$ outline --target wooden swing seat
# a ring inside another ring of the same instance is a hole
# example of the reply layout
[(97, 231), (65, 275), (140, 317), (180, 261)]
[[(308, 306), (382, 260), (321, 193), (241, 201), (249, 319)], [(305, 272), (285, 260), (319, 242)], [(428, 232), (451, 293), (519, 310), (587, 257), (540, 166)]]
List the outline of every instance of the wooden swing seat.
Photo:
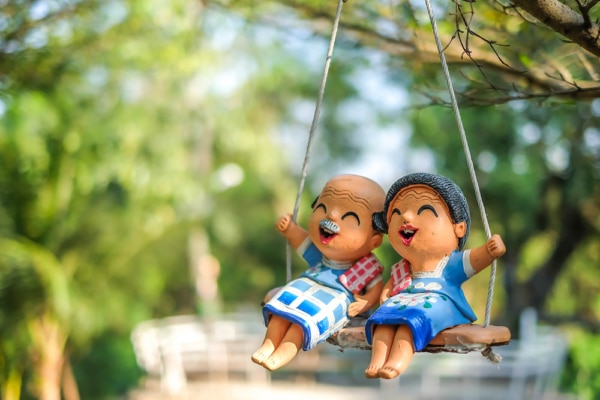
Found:
[[(442, 352), (467, 353), (473, 351), (482, 351), (491, 346), (497, 346), (506, 345), (510, 342), (511, 336), (510, 330), (507, 327), (490, 325), (486, 326), (475, 324), (465, 324), (446, 329), (438, 334), (421, 352), (437, 353)], [(364, 326), (367, 319), (361, 318), (352, 318), (349, 324), (333, 335), (326, 342), (338, 346), (342, 350), (346, 348), (352, 348), (370, 350), (371, 348), (367, 341)]]

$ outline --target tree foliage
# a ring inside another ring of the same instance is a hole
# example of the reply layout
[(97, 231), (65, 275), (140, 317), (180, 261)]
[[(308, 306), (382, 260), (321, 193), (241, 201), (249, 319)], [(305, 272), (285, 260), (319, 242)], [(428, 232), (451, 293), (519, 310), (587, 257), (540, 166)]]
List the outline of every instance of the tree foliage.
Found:
[[(597, 1), (520, 1), (489, 0), (476, 2), (458, 1), (432, 1), (446, 59), (453, 69), (459, 69), (465, 79), (458, 91), (462, 102), (482, 105), (497, 104), (518, 99), (592, 99), (598, 96), (598, 41), (596, 17)], [(434, 41), (428, 15), (423, 2), (400, 0), (392, 2), (384, 1), (369, 2), (349, 1), (343, 6), (342, 29), (344, 39), (358, 46), (377, 49), (394, 57), (396, 67), (420, 72), (429, 81), (439, 68), (438, 50)], [(305, 1), (291, 1), (276, 12), (241, 1), (228, 1), (226, 6), (265, 23), (277, 24), (284, 31), (289, 29), (289, 17), (284, 16), (288, 7), (316, 32), (328, 36), (337, 2)], [(414, 87), (428, 98), (440, 101), (439, 93), (444, 84), (440, 83)], [(210, 4), (223, 4), (218, 0), (213, 0)]]
[[(543, 312), (559, 278), (563, 276), (571, 260), (586, 243), (598, 237), (598, 178), (600, 159), (597, 124), (599, 103), (592, 101), (598, 88), (596, 77), (600, 65), (587, 46), (581, 46), (577, 40), (565, 41), (563, 37), (571, 20), (566, 17), (562, 31), (549, 18), (560, 20), (562, 12), (574, 19), (585, 21), (580, 29), (596, 29), (592, 19), (597, 2), (577, 3), (577, 10), (567, 10), (568, 6), (557, 2), (529, 2), (527, 6), (517, 2), (488, 1), (484, 2), (434, 2), (434, 12), (460, 106), (484, 193), (494, 224), (507, 237), (509, 252), (506, 257), (506, 283), (508, 315), (514, 322), (519, 311), (531, 304)], [(409, 84), (413, 146), (428, 149), (434, 156), (436, 168), (456, 179), (465, 187), (471, 186), (461, 146), (452, 112), (439, 108), (421, 109), (426, 105), (446, 105), (450, 102), (426, 8), (408, 1), (363, 3), (350, 1), (343, 6), (337, 53), (338, 63), (356, 66), (360, 58), (375, 48), (388, 68), (386, 74), (390, 83)], [(228, 8), (244, 14), (249, 18), (279, 26), (284, 36), (294, 30), (286, 14), (295, 13), (307, 28), (326, 37), (330, 36), (335, 4), (313, 1), (292, 2), (280, 7), (257, 7), (236, 1), (227, 3)], [(522, 264), (531, 264), (525, 251), (531, 238), (545, 237), (547, 256), (537, 257), (526, 278), (518, 272)], [(325, 115), (324, 125), (330, 138), (338, 131), (334, 125), (329, 126)], [(387, 120), (400, 126), (407, 113)], [(582, 15), (579, 19), (572, 16), (576, 11)], [(339, 74), (348, 73), (339, 67)], [(540, 21), (547, 22), (554, 31)]]
[[(0, 381), (3, 399), (19, 399), (23, 376), (31, 376), (34, 397), (56, 399), (61, 372), (73, 365), (81, 383), (90, 381), (81, 375), (106, 363), (99, 349), (119, 353), (133, 325), (140, 320), (195, 311), (196, 296), (189, 256), (190, 233), (201, 231), (220, 264), (219, 290), (227, 308), (259, 301), (267, 290), (285, 281), (284, 241), (272, 228), (277, 215), (291, 210), (335, 8), (334, 2), (308, 1), (273, 2), (221, 1), (14, 1), (4, 2), (0, 9), (0, 196)], [(594, 267), (599, 261), (600, 104), (597, 100), (599, 64), (589, 34), (595, 32), (595, 2), (490, 1), (433, 3), (491, 225), (506, 239), (509, 251), (499, 265), (503, 289), (495, 317), (512, 325), (521, 309), (534, 305), (552, 323), (575, 321), (593, 332), (598, 329), (600, 299)], [(415, 2), (349, 1), (345, 4), (319, 125), (321, 133), (313, 157), (300, 219), (312, 197), (312, 187), (356, 161), (387, 172), (386, 179), (415, 169), (432, 168), (455, 179), (475, 204), (463, 154), (425, 7)], [(567, 18), (547, 11), (543, 4), (562, 8)], [(390, 263), (396, 256), (385, 246), (381, 257)], [(86, 398), (99, 388), (81, 389)], [(363, 162), (368, 152), (375, 154), (375, 161)], [(473, 236), (484, 235), (476, 225)]]
[[(434, 9), (445, 56), (449, 67), (492, 228), (506, 238), (508, 250), (500, 265), (504, 304), (496, 318), (514, 328), (521, 310), (534, 306), (548, 323), (574, 323), (593, 332), (598, 332), (600, 314), (596, 274), (593, 266), (598, 264), (598, 248), (600, 228), (599, 190), (600, 158), (598, 78), (596, 2), (479, 1), (475, 2), (434, 2)], [(450, 102), (427, 12), (423, 6), (414, 2), (350, 2), (344, 3), (335, 59), (340, 63), (357, 67), (361, 59), (375, 53), (387, 68), (384, 73), (389, 83), (408, 86), (410, 92), (409, 109), (399, 109), (395, 118), (387, 116), (386, 124), (403, 127), (407, 118), (411, 121), (411, 151), (398, 151), (398, 160), (390, 162), (389, 167), (400, 171), (430, 167), (410, 159), (410, 152), (422, 150), (433, 154), (434, 168), (456, 180), (466, 189), (475, 214), (476, 204), (452, 110), (446, 107)], [(284, 36), (292, 31), (289, 15), (300, 18), (306, 28), (326, 38), (330, 35), (336, 3), (314, 1), (288, 2), (267, 8), (231, 0), (225, 6), (253, 20), (278, 26)], [(373, 67), (367, 61), (362, 68)], [(370, 137), (363, 135), (363, 145)], [(408, 153), (408, 162), (402, 159)]]
[[(2, 9), (2, 18), (12, 21), (3, 30), (2, 116), (0, 122), (0, 179), (1, 287), (3, 340), (0, 345), (2, 398), (19, 399), (22, 376), (32, 376), (33, 396), (45, 399), (58, 398), (62, 371), (70, 368), (69, 355), (79, 361), (91, 352), (90, 345), (109, 331), (127, 338), (135, 321), (179, 313), (193, 313), (197, 299), (187, 254), (190, 229), (205, 229), (214, 241), (214, 249), (222, 258), (224, 272), (235, 271), (244, 252), (235, 252), (243, 238), (238, 232), (258, 237), (255, 229), (265, 230), (265, 217), (281, 194), (278, 183), (285, 185), (285, 171), (274, 167), (279, 158), (268, 140), (269, 127), (280, 117), (274, 112), (279, 106), (272, 87), (260, 86), (260, 91), (243, 89), (247, 75), (227, 92), (227, 73), (240, 65), (252, 67), (253, 59), (242, 62), (203, 37), (203, 30), (219, 20), (204, 20), (198, 4), (191, 2), (11, 2)], [(262, 220), (246, 229), (237, 212), (244, 198), (251, 199), (246, 211)], [(245, 183), (241, 190), (233, 189), (240, 179)], [(240, 277), (247, 276), (250, 271), (238, 268)], [(261, 98), (272, 102), (271, 108), (257, 99)]]

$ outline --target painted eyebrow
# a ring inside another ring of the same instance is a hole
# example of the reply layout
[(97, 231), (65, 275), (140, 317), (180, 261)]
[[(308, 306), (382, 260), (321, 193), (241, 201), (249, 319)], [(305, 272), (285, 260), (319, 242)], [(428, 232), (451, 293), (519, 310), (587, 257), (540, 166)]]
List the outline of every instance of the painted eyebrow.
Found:
[(327, 212), (327, 209), (324, 203), (320, 203), (315, 206), (314, 205), (313, 211), (315, 211), (319, 208), (323, 208), (323, 211), (326, 212)]
[(357, 220), (359, 227), (360, 225), (360, 219), (356, 212), (350, 211), (348, 212), (347, 212), (340, 218), (343, 220), (347, 217), (353, 217)]
[(438, 215), (434, 207), (428, 204), (427, 204), (420, 207), (417, 213), (417, 215), (420, 215), (423, 211), (428, 210), (430, 210), (437, 218), (438, 216)]
[(396, 215), (401, 215), (401, 213), (399, 209), (398, 208), (394, 208), (392, 211), (391, 215), (398, 214)]

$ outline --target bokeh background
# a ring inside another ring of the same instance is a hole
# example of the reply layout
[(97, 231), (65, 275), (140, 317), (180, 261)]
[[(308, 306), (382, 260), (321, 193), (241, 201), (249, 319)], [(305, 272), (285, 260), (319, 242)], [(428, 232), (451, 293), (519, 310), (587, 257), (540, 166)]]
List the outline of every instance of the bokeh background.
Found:
[[(264, 293), (286, 281), (285, 241), (273, 228), (278, 216), (293, 209), (336, 7), (335, 2), (312, 1), (68, 0), (0, 0), (0, 383), (2, 399), (121, 398), (138, 385), (144, 373), (136, 362), (130, 334), (139, 322), (179, 315), (212, 316), (258, 308)], [(559, 389), (588, 400), (600, 397), (600, 105), (599, 59), (500, 1), (464, 2), (462, 11), (454, 2), (434, 2), (491, 230), (502, 235), (509, 251), (499, 262), (491, 321), (508, 326), (516, 338), (523, 309), (536, 309), (540, 323), (561, 329), (570, 345)], [(426, 12), (419, 1), (349, 1), (344, 8), (298, 218), (306, 222), (311, 200), (328, 177), (343, 172), (366, 174), (387, 189), (396, 178), (413, 171), (438, 172), (461, 185), (471, 204), (474, 223), (470, 243), (486, 239)], [(466, 290), (478, 315), (483, 317), (489, 277), (487, 271), (466, 284)], [(397, 256), (386, 242), (377, 252), (386, 266), (396, 262)], [(294, 258), (294, 275), (304, 270), (302, 262)]]

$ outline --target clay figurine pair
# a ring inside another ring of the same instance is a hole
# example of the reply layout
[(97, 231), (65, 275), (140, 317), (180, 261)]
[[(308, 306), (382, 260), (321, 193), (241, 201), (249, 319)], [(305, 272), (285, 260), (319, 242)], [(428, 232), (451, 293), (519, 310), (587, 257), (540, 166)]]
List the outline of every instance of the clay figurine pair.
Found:
[[(303, 274), (277, 291), (263, 307), (263, 314), (267, 329), (263, 345), (251, 356), (254, 362), (270, 370), (276, 370), (291, 361), (300, 350), (310, 350), (343, 327), (350, 318), (375, 308), (365, 327), (367, 340), (372, 346), (371, 360), (365, 372), (367, 378), (395, 378), (407, 368), (415, 352), (422, 350), (441, 330), (461, 324), (469, 324), (477, 319), (461, 288), (462, 283), (488, 266), (506, 251), (501, 237), (495, 234), (481, 247), (463, 250), (471, 227), (469, 209), (461, 189), (452, 181), (442, 176), (426, 173), (413, 173), (398, 179), (386, 193), (377, 182), (358, 175), (338, 175), (328, 181), (313, 204), (307, 230), (294, 223), (289, 214), (281, 217), (275, 226), (310, 266)], [(384, 284), (382, 274), (384, 268), (372, 251), (382, 244), (384, 234), (388, 235), (390, 244), (402, 259), (391, 267), (389, 280)]]

